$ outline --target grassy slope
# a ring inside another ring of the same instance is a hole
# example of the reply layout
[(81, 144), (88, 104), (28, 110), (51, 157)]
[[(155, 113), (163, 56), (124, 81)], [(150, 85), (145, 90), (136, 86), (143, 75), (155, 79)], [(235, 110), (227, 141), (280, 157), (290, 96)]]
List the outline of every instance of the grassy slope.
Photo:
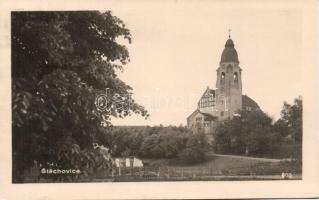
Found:
[(209, 154), (206, 162), (195, 164), (186, 164), (182, 163), (177, 159), (150, 159), (146, 160), (149, 166), (158, 167), (170, 168), (178, 170), (194, 171), (195, 172), (212, 170), (215, 174), (233, 173), (237, 174), (238, 173), (247, 173), (251, 171), (255, 172), (259, 174), (273, 174), (273, 173), (277, 174), (282, 171), (286, 171), (287, 169), (283, 164), (280, 159), (272, 159), (258, 158), (242, 156), (225, 155), (213, 154)]
[(207, 156), (207, 161), (203, 162), (204, 163), (192, 164), (186, 164), (182, 163), (177, 159), (146, 159), (144, 160), (150, 164), (150, 166), (162, 166), (181, 167), (211, 167), (213, 166), (217, 168), (242, 167), (246, 167), (252, 165), (266, 163), (277, 163), (281, 161), (278, 159), (272, 159), (258, 158), (242, 156), (225, 155), (215, 154), (211, 154)]

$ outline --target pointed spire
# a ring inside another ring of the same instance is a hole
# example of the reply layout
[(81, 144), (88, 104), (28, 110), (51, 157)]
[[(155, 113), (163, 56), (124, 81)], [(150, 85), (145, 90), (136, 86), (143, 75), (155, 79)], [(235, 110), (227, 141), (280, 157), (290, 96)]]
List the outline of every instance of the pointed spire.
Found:
[(228, 29), (229, 36), (229, 40), (231, 37), (231, 29)]

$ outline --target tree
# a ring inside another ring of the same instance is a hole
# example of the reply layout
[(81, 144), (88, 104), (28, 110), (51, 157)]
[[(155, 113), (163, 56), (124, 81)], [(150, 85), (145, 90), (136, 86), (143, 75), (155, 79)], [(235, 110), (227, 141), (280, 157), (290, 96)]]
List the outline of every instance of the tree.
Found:
[[(12, 127), (13, 161), (13, 178), (14, 182), (22, 181), (24, 171), (30, 168), (35, 159), (44, 165), (49, 162), (54, 162), (61, 166), (73, 166), (71, 160), (59, 161), (58, 156), (62, 147), (70, 148), (62, 153), (68, 154), (75, 151), (70, 149), (79, 147), (82, 150), (93, 150), (92, 144), (101, 132), (101, 125), (110, 125), (109, 117), (124, 117), (133, 112), (147, 117), (147, 111), (133, 100), (129, 101), (127, 97), (133, 89), (118, 78), (117, 73), (123, 70), (123, 66), (129, 61), (129, 54), (125, 46), (117, 42), (120, 37), (131, 43), (131, 36), (129, 31), (122, 20), (112, 15), (110, 11), (102, 13), (95, 11), (80, 11), (78, 12), (12, 12)], [(105, 91), (107, 87), (109, 90), (108, 109), (102, 111), (96, 108), (94, 104), (96, 96), (101, 91)], [(124, 100), (123, 106), (118, 107), (113, 98), (116, 94)], [(65, 146), (66, 141), (72, 143)]]
[(186, 146), (186, 148), (182, 150), (179, 154), (179, 158), (183, 161), (187, 163), (192, 164), (202, 162), (206, 159), (205, 152), (208, 145), (207, 140), (205, 134), (199, 133), (200, 134), (195, 134), (190, 136), (188, 139)]
[(223, 153), (227, 153), (253, 155), (261, 155), (266, 154), (269, 149), (270, 134), (272, 129), (272, 119), (266, 114), (261, 111), (241, 111), (239, 116), (235, 116), (230, 120), (226, 121), (222, 123), (216, 128), (213, 146), (216, 152)]
[(298, 143), (301, 144), (302, 142), (302, 99), (300, 95), (298, 98), (295, 98), (294, 103), (295, 104), (291, 105), (286, 102), (285, 101), (281, 112), (281, 120), (289, 134), (293, 139), (294, 143)]
[(302, 155), (302, 109), (303, 111), (302, 104), (302, 99), (300, 95), (299, 97), (295, 98), (294, 101), (293, 105), (291, 105), (286, 102), (284, 102), (283, 107), (281, 111), (281, 118), (276, 121), (275, 126), (275, 130), (278, 134), (282, 136), (282, 141), (283, 145), (281, 145), (287, 148), (286, 152), (287, 150), (286, 156), (288, 156), (299, 162), (299, 163), (301, 167)]
[(141, 153), (139, 154), (143, 156), (141, 157), (152, 158), (159, 158), (164, 157), (159, 145), (159, 135), (155, 134), (154, 134), (145, 138), (141, 146), (140, 151)]
[(263, 112), (259, 110), (257, 111), (242, 111), (241, 116), (243, 122), (243, 126), (244, 126), (243, 132), (245, 135), (245, 148), (246, 146), (245, 152), (248, 156), (248, 154), (257, 155), (264, 156), (262, 155), (268, 154), (267, 153), (269, 149), (269, 143), (270, 135), (272, 128), (272, 120), (268, 115)]
[[(224, 121), (226, 122), (221, 122), (216, 128), (214, 135), (213, 148), (215, 152), (222, 153), (232, 153), (231, 144), (231, 135), (234, 135), (229, 131), (231, 126), (230, 121)], [(242, 129), (237, 129), (240, 130)]]

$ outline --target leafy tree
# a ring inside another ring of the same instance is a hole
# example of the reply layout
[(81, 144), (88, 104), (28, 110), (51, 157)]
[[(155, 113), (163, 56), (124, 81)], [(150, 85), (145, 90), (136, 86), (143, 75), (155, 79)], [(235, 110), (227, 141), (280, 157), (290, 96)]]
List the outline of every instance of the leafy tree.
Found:
[[(230, 132), (228, 127), (230, 127), (230, 121), (226, 121), (221, 123), (216, 127), (216, 129), (214, 135), (213, 147), (216, 152), (221, 153), (232, 153), (231, 148), (231, 137), (232, 133)], [(240, 128), (239, 130), (241, 130)]]
[(242, 111), (241, 116), (243, 123), (243, 127), (244, 125), (243, 131), (245, 135), (245, 147), (246, 145), (245, 153), (247, 154), (258, 155), (262, 155), (267, 154), (267, 153), (269, 149), (269, 142), (270, 134), (272, 127), (272, 119), (266, 114), (261, 111), (255, 111), (251, 112), (247, 111)]
[[(44, 165), (49, 162), (54, 162), (61, 166), (73, 166), (71, 159), (67, 159), (62, 162), (57, 158), (63, 148), (69, 149), (64, 151), (66, 157), (71, 157), (70, 153), (78, 149), (92, 151), (92, 144), (101, 132), (101, 125), (110, 125), (109, 117), (124, 117), (133, 112), (147, 117), (147, 111), (133, 100), (129, 102), (127, 97), (133, 89), (117, 77), (117, 73), (123, 70), (123, 66), (129, 61), (129, 54), (125, 46), (117, 42), (120, 37), (131, 43), (131, 36), (129, 31), (122, 20), (112, 15), (109, 11), (102, 13), (95, 11), (81, 11), (79, 12), (12, 12), (12, 119), (13, 169), (13, 182), (20, 182), (25, 170), (29, 169), (35, 159)], [(96, 95), (101, 91), (105, 91), (109, 87), (108, 110), (102, 111), (97, 109), (94, 104)], [(117, 107), (113, 97), (116, 93), (124, 100), (123, 106)]]
[(110, 147), (110, 151), (112, 155), (116, 157), (137, 156), (143, 158), (177, 158), (180, 152), (184, 150), (189, 139), (189, 138), (193, 137), (191, 133), (187, 128), (183, 127), (167, 126), (169, 127), (160, 126), (148, 127), (150, 126), (140, 127), (136, 127), (125, 126), (121, 127), (113, 127), (105, 130), (103, 134), (99, 135), (98, 141), (99, 141), (106, 146)]
[(254, 155), (261, 155), (266, 154), (269, 149), (269, 143), (270, 133), (272, 129), (272, 119), (261, 111), (241, 111), (240, 116), (236, 116), (230, 120), (220, 124), (216, 129), (213, 146), (216, 152), (222, 153), (226, 153)]
[(282, 157), (290, 157), (298, 159), (296, 160), (301, 160), (302, 139), (302, 100), (300, 96), (294, 100), (293, 106), (285, 102), (284, 103), (281, 113), (281, 118), (274, 123), (272, 123), (272, 119), (266, 114), (261, 111), (241, 111), (240, 116), (236, 116), (232, 119), (219, 124), (216, 129), (213, 147), (216, 152), (230, 154), (242, 154), (259, 156)]
[(206, 159), (205, 154), (206, 149), (208, 145), (207, 142), (207, 140), (204, 134), (198, 133), (200, 134), (195, 134), (190, 136), (187, 142), (186, 147), (186, 148), (182, 150), (179, 154), (179, 158), (183, 161), (187, 163), (192, 164), (202, 162)]
[(302, 109), (303, 111), (302, 104), (302, 99), (300, 95), (299, 97), (295, 98), (294, 101), (293, 105), (291, 105), (286, 102), (284, 102), (283, 107), (281, 113), (281, 117), (275, 124), (275, 130), (283, 137), (282, 140), (282, 144), (287, 148), (286, 153), (287, 151), (286, 156), (288, 156), (294, 159), (301, 167), (302, 157)]
[(285, 101), (281, 112), (281, 120), (284, 126), (293, 139), (294, 144), (295, 143), (301, 143), (302, 141), (302, 99), (300, 96), (294, 100), (294, 104), (292, 105), (291, 105), (286, 102)]
[(278, 136), (277, 139), (278, 142), (285, 142), (283, 141), (289, 134), (288, 126), (287, 122), (280, 118), (281, 119), (279, 119), (274, 123), (273, 127), (275, 132), (279, 134), (276, 135)]
[(159, 147), (159, 136), (156, 134), (154, 134), (147, 137), (146, 137), (141, 146), (140, 153), (141, 151), (140, 155), (144, 156), (142, 157), (153, 158), (157, 158), (164, 157), (161, 154)]

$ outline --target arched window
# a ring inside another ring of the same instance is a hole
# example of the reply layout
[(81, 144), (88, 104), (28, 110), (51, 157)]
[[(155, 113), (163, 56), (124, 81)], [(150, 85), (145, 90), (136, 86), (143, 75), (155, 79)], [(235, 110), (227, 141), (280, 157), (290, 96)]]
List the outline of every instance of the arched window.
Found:
[(236, 71), (233, 76), (234, 82), (237, 83), (238, 83), (238, 73)]
[(225, 79), (225, 73), (223, 71), (221, 74), (220, 82), (223, 83), (224, 83)]

